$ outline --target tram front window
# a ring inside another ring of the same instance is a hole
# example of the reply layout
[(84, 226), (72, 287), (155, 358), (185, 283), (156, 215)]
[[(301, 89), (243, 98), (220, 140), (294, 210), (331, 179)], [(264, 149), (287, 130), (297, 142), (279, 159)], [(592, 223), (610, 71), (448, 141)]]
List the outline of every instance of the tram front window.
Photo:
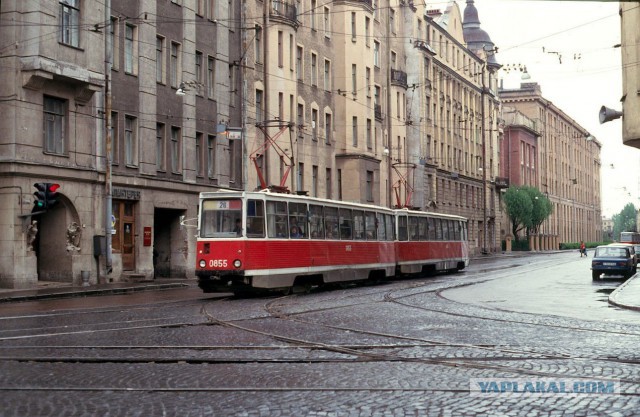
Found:
[(201, 225), (200, 236), (203, 238), (230, 238), (242, 236), (242, 201), (239, 199), (227, 199), (225, 200), (206, 200), (202, 202), (201, 215)]

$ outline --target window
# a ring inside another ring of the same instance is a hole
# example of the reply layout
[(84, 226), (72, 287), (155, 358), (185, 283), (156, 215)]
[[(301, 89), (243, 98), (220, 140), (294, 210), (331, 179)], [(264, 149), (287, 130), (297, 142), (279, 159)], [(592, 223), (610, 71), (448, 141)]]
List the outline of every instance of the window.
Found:
[(204, 136), (202, 132), (197, 132), (195, 140), (196, 141), (195, 145), (196, 155), (196, 176), (203, 176), (203, 162), (204, 158), (203, 151), (203, 142)]
[(367, 149), (371, 150), (372, 148), (372, 126), (371, 119), (367, 119), (366, 124), (366, 137)]
[(215, 92), (215, 58), (210, 56), (209, 55), (207, 62), (207, 82), (208, 98), (213, 99)]
[(352, 92), (354, 95), (354, 97), (357, 93), (357, 66), (356, 64), (352, 64)]
[(165, 63), (164, 54), (165, 42), (165, 38), (161, 36), (157, 36), (156, 39), (156, 82), (164, 84), (165, 82), (165, 69), (164, 65)]
[(138, 56), (137, 45), (137, 29), (135, 26), (127, 24), (125, 27), (125, 58), (124, 67), (125, 73), (135, 75), (137, 72), (137, 60)]
[(204, 82), (203, 67), (203, 53), (199, 51), (196, 51), (195, 58), (195, 74), (197, 85), (196, 90), (196, 94), (202, 95), (202, 91), (201, 86), (204, 85), (203, 80)]
[(50, 153), (59, 154), (61, 155), (66, 153), (66, 119), (65, 121), (67, 103), (66, 100), (45, 96), (44, 101), (44, 151)]
[(312, 184), (311, 195), (314, 197), (318, 197), (318, 166), (314, 165), (313, 167), (312, 165)]
[(329, 38), (331, 36), (330, 15), (331, 15), (330, 10), (328, 7), (324, 7), (323, 15), (324, 17), (324, 23), (323, 28), (325, 36), (325, 37)]
[(135, 166), (137, 163), (137, 118), (130, 116), (125, 116), (125, 135), (124, 139), (125, 153), (125, 164), (129, 166)]
[(325, 117), (325, 143), (330, 146), (332, 139), (332, 115), (326, 112)]
[(357, 22), (356, 18), (356, 14), (357, 13), (353, 12), (351, 14), (351, 33), (352, 41), (355, 42), (356, 40), (356, 22)]
[(207, 142), (207, 175), (210, 179), (215, 177), (215, 144), (216, 146), (215, 140), (215, 136), (211, 135), (208, 135)]
[(262, 28), (256, 24), (255, 29), (255, 36), (254, 40), (255, 50), (255, 62), (257, 63), (261, 63), (262, 61)]
[(180, 50), (180, 44), (171, 41), (171, 58), (170, 67), (171, 87), (177, 88), (179, 84), (179, 78), (180, 54), (179, 56)]
[(331, 168), (326, 168), (325, 187), (325, 196), (328, 200), (332, 198), (332, 173)]
[(297, 46), (296, 51), (296, 70), (297, 80), (301, 81), (303, 78), (303, 49), (301, 46)]
[(373, 200), (373, 191), (374, 175), (373, 171), (367, 171), (366, 174), (366, 195), (367, 201), (372, 202)]
[(304, 105), (302, 104), (298, 104), (297, 111), (297, 126), (299, 130), (299, 135), (297, 135), (301, 138), (303, 137), (302, 132), (302, 130), (304, 126)]
[(311, 55), (311, 85), (313, 86), (317, 86), (317, 55), (313, 52)]
[(395, 11), (396, 10), (390, 9), (389, 9), (389, 23), (392, 33), (396, 33)]
[(324, 64), (324, 89), (327, 91), (331, 91), (332, 88), (331, 83), (331, 61), (325, 59)]
[(161, 123), (157, 123), (156, 128), (156, 169), (159, 171), (164, 171), (165, 169), (165, 125)]
[(110, 20), (109, 33), (112, 50), (112, 70), (119, 70), (119, 34), (118, 17), (111, 16)]
[(354, 147), (357, 147), (358, 145), (358, 134), (357, 117), (354, 116), (352, 119), (352, 143)]
[(374, 63), (375, 67), (380, 68), (380, 44), (378, 41), (374, 41)]
[(365, 72), (366, 86), (365, 84), (366, 94), (367, 97), (371, 97), (371, 69), (368, 67), (366, 67)]
[(317, 1), (315, 0), (311, 0), (310, 21), (310, 26), (313, 31), (317, 30), (317, 22), (316, 24), (317, 15), (316, 17)]
[(289, 38), (289, 59), (290, 71), (294, 71), (294, 58), (295, 54), (294, 43), (294, 37), (290, 33)]
[(365, 17), (365, 43), (368, 48), (370, 45), (370, 19), (369, 17)]
[(312, 109), (312, 123), (311, 121), (312, 127), (312, 140), (317, 142), (318, 138), (318, 110), (316, 109)]
[(255, 102), (256, 112), (255, 119), (256, 117), (256, 122), (260, 122), (262, 121), (263, 113), (263, 94), (262, 90), (256, 90)]
[(379, 0), (372, 0), (373, 15), (375, 20), (378, 20), (379, 16), (378, 8), (378, 4)]
[(298, 182), (297, 187), (298, 185), (298, 191), (300, 191), (304, 190), (305, 185), (304, 184), (304, 165), (303, 163), (299, 163), (298, 168)]
[(281, 69), (283, 66), (283, 33), (282, 31), (278, 31), (278, 65)]
[(342, 186), (342, 170), (340, 169), (338, 169), (337, 175), (338, 195), (338, 199), (341, 200), (343, 199)]
[(171, 146), (170, 151), (171, 169), (173, 173), (179, 173), (180, 167), (180, 150), (181, 130), (179, 127), (175, 127), (171, 126)]
[(80, 0), (62, 0), (60, 3), (60, 42), (67, 45), (75, 47), (79, 47), (80, 4)]

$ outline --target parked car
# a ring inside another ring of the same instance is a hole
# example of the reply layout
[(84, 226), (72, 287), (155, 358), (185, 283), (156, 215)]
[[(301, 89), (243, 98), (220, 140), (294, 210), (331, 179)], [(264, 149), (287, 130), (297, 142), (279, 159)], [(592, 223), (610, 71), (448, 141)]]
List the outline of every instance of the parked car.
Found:
[(636, 271), (637, 266), (635, 258), (635, 253), (630, 245), (618, 244), (598, 246), (595, 250), (591, 267), (593, 280), (599, 280), (602, 274), (609, 275), (621, 275), (625, 278), (631, 277)]

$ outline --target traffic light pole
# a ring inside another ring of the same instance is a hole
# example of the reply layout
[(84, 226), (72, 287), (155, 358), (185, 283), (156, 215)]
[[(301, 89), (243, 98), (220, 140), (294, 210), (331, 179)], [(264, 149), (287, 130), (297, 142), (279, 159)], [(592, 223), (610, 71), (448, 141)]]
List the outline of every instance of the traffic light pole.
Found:
[(112, 272), (112, 219), (113, 215), (112, 206), (112, 137), (111, 132), (112, 128), (111, 121), (112, 102), (111, 91), (111, 86), (112, 54), (113, 48), (111, 36), (110, 37), (112, 23), (111, 18), (111, 0), (105, 0), (105, 20), (106, 24), (105, 33), (105, 123), (106, 134), (105, 139), (105, 155), (106, 159), (105, 178), (105, 263), (106, 276)]

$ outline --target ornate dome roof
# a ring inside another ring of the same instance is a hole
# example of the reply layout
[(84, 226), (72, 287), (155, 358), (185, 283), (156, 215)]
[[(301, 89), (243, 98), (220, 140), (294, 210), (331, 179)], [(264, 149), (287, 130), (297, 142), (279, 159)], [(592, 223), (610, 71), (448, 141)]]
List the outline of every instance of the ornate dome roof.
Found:
[(474, 51), (483, 50), (487, 51), (487, 64), (491, 67), (500, 67), (495, 58), (495, 46), (487, 32), (481, 29), (478, 15), (478, 11), (475, 6), (474, 0), (467, 0), (463, 18), (463, 31), (464, 39), (470, 49)]

